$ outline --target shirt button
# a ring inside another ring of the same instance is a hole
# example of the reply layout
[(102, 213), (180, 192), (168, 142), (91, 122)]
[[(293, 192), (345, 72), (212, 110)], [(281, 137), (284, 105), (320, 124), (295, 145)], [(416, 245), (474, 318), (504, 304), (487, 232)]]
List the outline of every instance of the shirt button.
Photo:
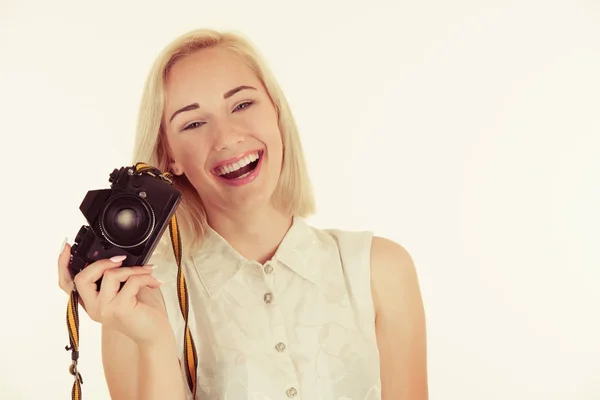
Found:
[(271, 274), (273, 271), (273, 267), (270, 265), (266, 265), (264, 268), (264, 272), (267, 274)]
[(273, 293), (266, 293), (264, 296), (264, 302), (268, 304), (272, 302), (273, 295), (271, 294)]
[(295, 397), (297, 395), (297, 391), (293, 386), (286, 391), (287, 396), (290, 398)]
[(275, 348), (278, 352), (282, 352), (285, 351), (286, 347), (286, 345), (284, 343), (280, 342), (276, 344)]

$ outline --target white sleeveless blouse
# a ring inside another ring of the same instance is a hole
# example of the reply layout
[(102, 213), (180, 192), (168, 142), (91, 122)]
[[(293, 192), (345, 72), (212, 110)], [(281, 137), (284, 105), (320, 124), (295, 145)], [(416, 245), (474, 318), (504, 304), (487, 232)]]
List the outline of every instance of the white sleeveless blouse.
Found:
[[(199, 357), (197, 400), (274, 400), (283, 399), (322, 400), (381, 400), (379, 355), (375, 333), (374, 310), (370, 286), (370, 254), (372, 233), (334, 230), (320, 230), (310, 226), (300, 217), (295, 219), (273, 258), (263, 265), (243, 257), (214, 230), (210, 230), (199, 252), (182, 265), (189, 291), (190, 314), (189, 323)], [(184, 377), (183, 352), (184, 323), (178, 303), (176, 287), (177, 265), (172, 260), (155, 255), (151, 261), (158, 265), (153, 275), (163, 282), (161, 289), (170, 322), (175, 334)], [(188, 399), (192, 399), (188, 389)]]

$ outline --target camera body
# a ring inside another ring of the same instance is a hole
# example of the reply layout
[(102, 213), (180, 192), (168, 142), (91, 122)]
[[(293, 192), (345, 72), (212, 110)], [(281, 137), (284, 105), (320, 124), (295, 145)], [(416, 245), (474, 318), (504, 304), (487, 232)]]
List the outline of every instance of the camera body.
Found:
[[(126, 257), (121, 266), (143, 266), (147, 262), (166, 229), (182, 198), (182, 193), (162, 177), (138, 172), (134, 166), (126, 166), (115, 170), (109, 175), (110, 188), (88, 191), (79, 208), (89, 225), (83, 225), (78, 232), (72, 245), (69, 270), (72, 277), (95, 261), (121, 255)], [(100, 287), (101, 279), (96, 284)]]

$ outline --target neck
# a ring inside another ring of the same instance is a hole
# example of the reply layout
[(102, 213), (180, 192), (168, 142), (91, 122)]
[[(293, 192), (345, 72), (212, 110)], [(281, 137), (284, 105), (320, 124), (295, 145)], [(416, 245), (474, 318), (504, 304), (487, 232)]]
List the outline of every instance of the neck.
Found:
[(243, 256), (256, 261), (262, 264), (271, 259), (292, 224), (292, 217), (281, 212), (270, 206), (248, 213), (247, 211), (231, 214), (233, 213), (219, 211), (208, 214), (208, 224), (220, 235), (237, 251)]

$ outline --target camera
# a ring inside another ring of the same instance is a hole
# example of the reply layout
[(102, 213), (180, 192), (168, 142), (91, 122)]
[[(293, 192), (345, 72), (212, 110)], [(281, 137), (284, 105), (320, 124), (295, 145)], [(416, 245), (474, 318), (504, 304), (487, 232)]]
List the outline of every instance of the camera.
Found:
[[(83, 225), (78, 232), (72, 245), (69, 269), (72, 278), (88, 265), (98, 260), (120, 255), (128, 257), (123, 261), (122, 266), (144, 266), (149, 259), (166, 229), (182, 198), (182, 193), (172, 185), (170, 180), (151, 166), (139, 171), (135, 166), (127, 166), (116, 169), (109, 175), (110, 188), (88, 191), (79, 208), (89, 225)], [(99, 290), (101, 279), (96, 283)]]

